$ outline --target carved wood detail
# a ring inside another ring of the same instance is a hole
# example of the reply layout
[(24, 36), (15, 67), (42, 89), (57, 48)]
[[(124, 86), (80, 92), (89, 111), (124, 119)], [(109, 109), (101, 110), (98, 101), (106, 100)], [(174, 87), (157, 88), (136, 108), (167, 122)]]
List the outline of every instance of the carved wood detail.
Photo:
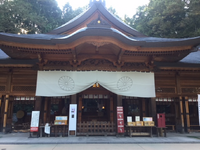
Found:
[(13, 91), (21, 91), (19, 92), (24, 91), (35, 91), (36, 90), (36, 86), (13, 86)]
[(184, 88), (180, 89), (182, 90), (182, 93), (186, 93), (195, 94), (193, 93), (199, 94), (200, 92), (200, 87), (187, 87), (189, 88)]
[(147, 67), (145, 63), (124, 63), (124, 64), (121, 68), (122, 71), (150, 71), (148, 67)]
[(86, 42), (86, 43), (94, 45), (96, 47), (100, 47), (111, 43), (105, 42), (101, 42), (89, 41), (91, 42)]
[(6, 87), (4, 86), (0, 86), (0, 91), (5, 91)]
[(89, 59), (84, 61), (80, 64), (81, 65), (77, 67), (77, 70), (113, 70), (113, 71), (117, 69), (113, 64), (113, 63), (107, 60), (99, 59)]
[(73, 66), (74, 65), (70, 64), (74, 62), (72, 60), (71, 63), (67, 61), (48, 61), (46, 65), (43, 66), (43, 69), (48, 70), (60, 69), (61, 70), (73, 70)]
[(87, 23), (87, 27), (98, 27), (111, 28), (111, 26), (107, 21), (102, 19), (100, 16), (100, 14), (97, 19), (93, 20), (88, 24)]

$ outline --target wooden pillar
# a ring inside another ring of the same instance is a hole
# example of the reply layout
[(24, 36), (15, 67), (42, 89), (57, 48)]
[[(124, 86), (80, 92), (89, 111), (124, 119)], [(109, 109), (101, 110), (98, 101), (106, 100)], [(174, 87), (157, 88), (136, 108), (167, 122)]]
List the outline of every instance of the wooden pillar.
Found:
[(46, 96), (44, 103), (44, 113), (43, 118), (44, 116), (43, 120), (43, 123), (47, 123), (47, 114), (48, 102), (48, 98)]
[[(150, 113), (151, 111), (150, 115), (152, 115), (149, 117), (152, 117), (154, 122), (155, 122), (155, 125), (157, 125), (157, 116), (156, 103), (156, 98), (151, 98), (150, 101), (150, 111), (151, 109)], [(157, 129), (153, 128), (153, 133), (156, 134), (156, 130)]]
[(6, 95), (5, 99), (6, 97), (5, 102), (5, 106), (4, 113), (3, 126), (3, 133), (6, 133), (6, 129), (7, 119), (8, 107), (9, 99), (9, 95)]
[(78, 107), (78, 123), (81, 123), (82, 119), (82, 96), (80, 94), (79, 98)]
[(122, 96), (121, 95), (117, 95), (117, 106), (122, 106)]
[(181, 90), (180, 81), (180, 74), (177, 72), (175, 76), (176, 86), (176, 92), (177, 94), (181, 94)]
[(114, 107), (113, 102), (113, 96), (111, 96), (110, 99), (110, 122), (114, 122), (114, 116), (113, 111)]
[(145, 117), (146, 117), (146, 104), (145, 101), (146, 103), (145, 99), (142, 99), (142, 116)]
[(35, 105), (34, 109), (35, 108), (34, 110), (36, 111), (40, 111), (41, 110), (42, 98), (43, 97), (36, 97)]
[(12, 120), (13, 110), (14, 97), (12, 96), (13, 97), (9, 97), (8, 111), (7, 119), (8, 117), (11, 121)]
[(71, 98), (71, 104), (77, 104), (77, 95), (75, 94), (76, 95), (72, 95)]
[(1, 109), (2, 99), (2, 95), (0, 95), (0, 107)]
[(151, 98), (151, 117), (153, 117), (153, 119), (155, 122), (155, 124), (157, 119), (157, 115), (156, 112), (157, 114), (156, 105), (156, 98)]
[(179, 104), (180, 108), (181, 120), (181, 133), (185, 132), (184, 131), (184, 120), (183, 107), (182, 97), (179, 97)]
[(189, 106), (188, 97), (185, 97), (185, 106), (186, 118), (185, 116), (186, 120), (186, 124), (187, 126), (186, 132), (190, 133), (190, 119), (189, 110)]

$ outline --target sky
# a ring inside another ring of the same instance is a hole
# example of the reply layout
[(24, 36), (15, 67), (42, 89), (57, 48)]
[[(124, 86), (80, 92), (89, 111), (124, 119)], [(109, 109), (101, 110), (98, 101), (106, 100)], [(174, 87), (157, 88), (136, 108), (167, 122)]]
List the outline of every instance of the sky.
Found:
[[(115, 8), (116, 11), (118, 15), (123, 19), (125, 14), (130, 17), (132, 17), (136, 12), (136, 8), (137, 10), (138, 6), (141, 6), (149, 3), (149, 0), (106, 0), (106, 6), (107, 8), (111, 7)], [(57, 0), (59, 6), (62, 8), (62, 6), (68, 2), (69, 2), (69, 3), (72, 7), (73, 9), (77, 9), (76, 8), (85, 6), (90, 3), (88, 2), (91, 0)]]

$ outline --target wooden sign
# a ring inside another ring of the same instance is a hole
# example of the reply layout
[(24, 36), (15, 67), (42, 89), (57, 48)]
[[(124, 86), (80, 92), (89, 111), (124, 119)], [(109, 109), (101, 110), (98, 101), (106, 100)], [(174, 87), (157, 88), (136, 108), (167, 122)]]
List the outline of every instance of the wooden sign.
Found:
[(32, 111), (31, 124), (30, 132), (38, 132), (39, 122), (40, 111)]
[(117, 110), (117, 123), (118, 133), (124, 133), (124, 120), (123, 107), (120, 106), (120, 108), (118, 105)]

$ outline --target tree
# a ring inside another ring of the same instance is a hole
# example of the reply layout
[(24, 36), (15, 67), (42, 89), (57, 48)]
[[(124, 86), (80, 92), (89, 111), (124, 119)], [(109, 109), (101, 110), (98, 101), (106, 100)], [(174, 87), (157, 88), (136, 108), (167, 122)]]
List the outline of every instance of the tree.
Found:
[(199, 14), (200, 2), (199, 0), (151, 0), (149, 4), (145, 6), (140, 6), (138, 9), (136, 14), (131, 18), (127, 17), (125, 18), (125, 22), (127, 23), (134, 28), (143, 33), (149, 36), (174, 38), (183, 37), (189, 37), (196, 36), (200, 34), (200, 18)]
[[(80, 8), (74, 11), (72, 9), (69, 3), (64, 6), (66, 6), (62, 11), (58, 6), (56, 0), (11, 0), (13, 1), (7, 0), (0, 0), (0, 32), (19, 33), (19, 32), (36, 33), (46, 33), (54, 29), (73, 18), (84, 10), (83, 8)], [(71, 8), (70, 11), (66, 9)]]
[(164, 37), (182, 37), (187, 36), (182, 32), (184, 29), (186, 24), (184, 22), (185, 17), (186, 13), (185, 8), (185, 2), (181, 0), (151, 0), (149, 4), (145, 6), (139, 7), (137, 12), (133, 17), (133, 22), (132, 26), (141, 32), (149, 36)]
[(70, 4), (68, 3), (66, 3), (63, 8), (62, 13), (62, 24), (67, 22), (80, 14), (87, 9), (88, 6), (86, 6), (82, 8), (80, 8), (80, 7), (74, 10), (72, 8)]
[(190, 38), (192, 36), (199, 36), (200, 34), (200, 9), (199, 11), (200, 5), (200, 1), (198, 0), (185, 0), (186, 2), (186, 17), (185, 21), (187, 25), (187, 27), (185, 31), (185, 32), (189, 33)]
[(109, 12), (119, 19), (121, 19), (118, 15), (118, 14), (115, 8), (111, 7), (109, 7), (108, 10)]

